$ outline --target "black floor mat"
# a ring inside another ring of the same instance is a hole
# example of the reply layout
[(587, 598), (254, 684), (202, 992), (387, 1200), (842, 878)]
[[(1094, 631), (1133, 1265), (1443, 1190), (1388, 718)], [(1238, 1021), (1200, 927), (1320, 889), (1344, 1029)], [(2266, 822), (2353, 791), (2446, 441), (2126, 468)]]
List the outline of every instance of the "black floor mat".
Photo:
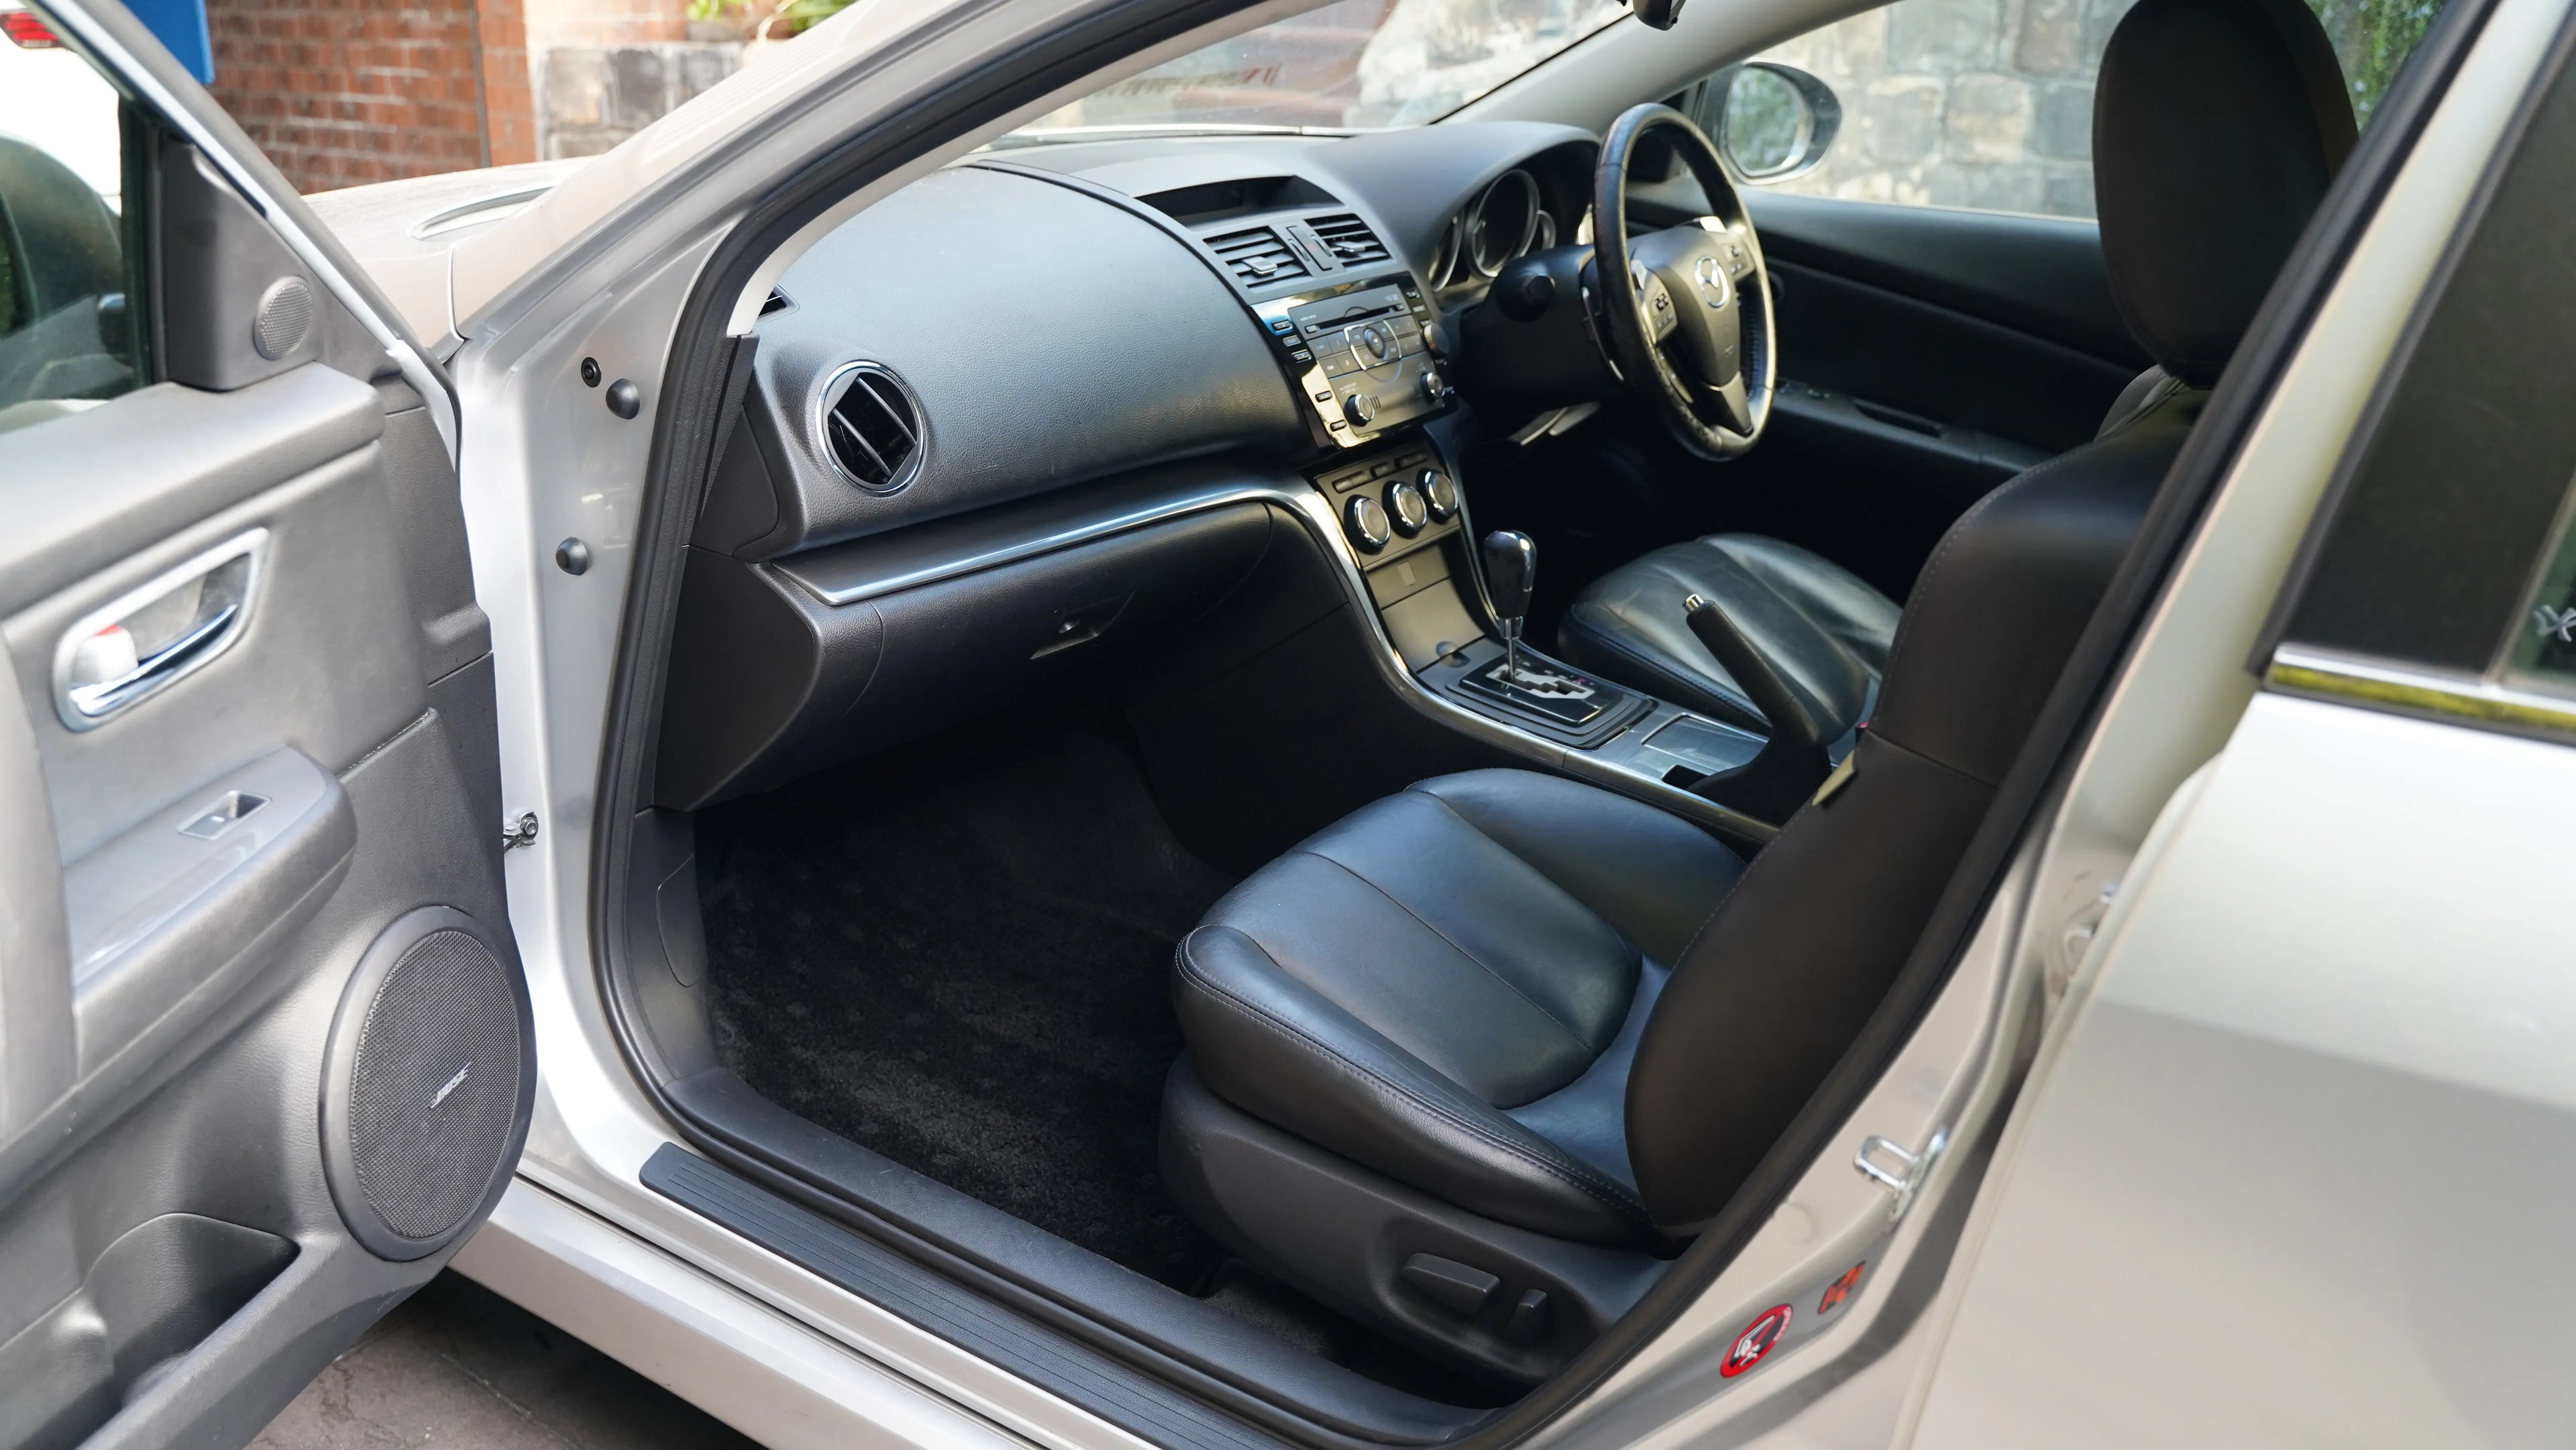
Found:
[(1101, 736), (1070, 729), (1034, 739), (998, 736), (866, 765), (704, 814), (699, 824), (713, 1019), (724, 1064), (763, 1096), (882, 1154), (1187, 1293), (1202, 1289), (1224, 1256), (1170, 1201), (1156, 1162), (1156, 1132), (1163, 1078), (1182, 1047), (1166, 981), (1174, 945), (1229, 883), (1174, 842), (1128, 756)]

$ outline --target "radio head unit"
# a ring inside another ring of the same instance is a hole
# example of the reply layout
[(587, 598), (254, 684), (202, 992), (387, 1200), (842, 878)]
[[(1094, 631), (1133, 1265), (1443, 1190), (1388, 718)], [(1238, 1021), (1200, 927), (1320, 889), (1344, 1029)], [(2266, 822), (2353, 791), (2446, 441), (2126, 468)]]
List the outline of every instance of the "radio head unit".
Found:
[(1260, 302), (1254, 305), (1286, 369), (1331, 440), (1342, 447), (1357, 447), (1390, 430), (1444, 410), (1454, 395), (1427, 336), (1433, 316), (1410, 275), (1399, 272)]

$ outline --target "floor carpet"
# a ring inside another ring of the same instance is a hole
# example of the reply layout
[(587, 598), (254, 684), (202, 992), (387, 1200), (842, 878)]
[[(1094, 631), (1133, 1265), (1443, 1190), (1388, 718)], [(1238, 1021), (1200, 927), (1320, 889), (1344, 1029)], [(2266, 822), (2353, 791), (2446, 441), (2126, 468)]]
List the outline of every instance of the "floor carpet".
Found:
[(1163, 1077), (1183, 1047), (1167, 994), (1173, 946), (1230, 882), (1174, 842), (1130, 757), (1102, 735), (1066, 728), (1036, 737), (995, 736), (868, 764), (705, 814), (699, 824), (713, 1019), (724, 1064), (768, 1099), (905, 1165), (1185, 1292), (1205, 1292), (1224, 1253), (1177, 1211), (1157, 1170), (1156, 1134)]

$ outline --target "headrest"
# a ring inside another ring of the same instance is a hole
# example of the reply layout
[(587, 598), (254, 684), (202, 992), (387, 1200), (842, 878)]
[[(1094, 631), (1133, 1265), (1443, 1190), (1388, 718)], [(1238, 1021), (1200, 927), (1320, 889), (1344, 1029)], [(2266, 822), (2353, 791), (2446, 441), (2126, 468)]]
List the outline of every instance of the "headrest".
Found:
[(2101, 242), (2115, 301), (2132, 334), (2169, 373), (2198, 388), (2215, 382), (2357, 136), (2353, 115), (2330, 41), (2303, 0), (2141, 0), (2116, 26), (2099, 73), (2094, 114), (2094, 173)]

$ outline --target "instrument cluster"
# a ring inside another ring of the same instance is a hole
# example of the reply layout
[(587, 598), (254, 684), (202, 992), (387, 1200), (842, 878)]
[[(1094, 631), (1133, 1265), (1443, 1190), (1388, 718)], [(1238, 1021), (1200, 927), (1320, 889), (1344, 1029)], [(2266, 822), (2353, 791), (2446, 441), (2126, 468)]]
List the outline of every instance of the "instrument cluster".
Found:
[(1515, 258), (1556, 246), (1567, 230), (1547, 198), (1537, 177), (1529, 169), (1513, 168), (1489, 183), (1447, 226), (1431, 269), (1432, 286), (1442, 289), (1487, 283)]

